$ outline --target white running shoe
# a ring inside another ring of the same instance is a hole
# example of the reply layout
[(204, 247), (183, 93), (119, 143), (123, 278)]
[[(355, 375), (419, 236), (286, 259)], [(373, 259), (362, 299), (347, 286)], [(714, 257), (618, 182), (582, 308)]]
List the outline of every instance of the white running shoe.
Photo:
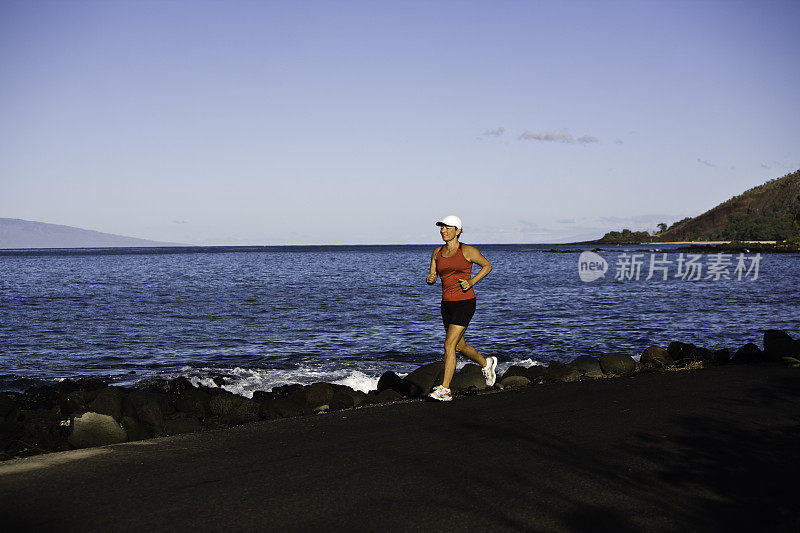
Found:
[(493, 356), (486, 358), (486, 366), (482, 370), (484, 376), (488, 387), (492, 387), (495, 383), (496, 379), (496, 374), (495, 370), (497, 365), (497, 358)]
[(437, 385), (428, 396), (431, 399), (438, 401), (452, 401), (451, 390), (440, 385)]

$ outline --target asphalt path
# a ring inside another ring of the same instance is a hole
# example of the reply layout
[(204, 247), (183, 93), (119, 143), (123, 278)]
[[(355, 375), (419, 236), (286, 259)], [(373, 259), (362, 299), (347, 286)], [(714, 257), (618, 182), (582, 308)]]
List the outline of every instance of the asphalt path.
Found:
[(540, 531), (663, 531), (800, 530), (800, 460), (800, 370), (776, 365), (735, 365), (691, 371), (652, 373), (586, 382), (553, 384), (464, 397), (445, 404), (415, 401), (253, 424), (240, 427), (0, 462), (0, 526), (3, 530), (116, 531), (124, 530), (411, 531), (517, 530)]

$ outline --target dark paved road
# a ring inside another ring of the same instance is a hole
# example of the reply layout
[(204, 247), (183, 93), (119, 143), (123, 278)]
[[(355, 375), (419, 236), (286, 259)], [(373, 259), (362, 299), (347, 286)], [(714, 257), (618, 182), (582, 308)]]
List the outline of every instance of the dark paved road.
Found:
[(444, 530), (670, 531), (800, 530), (800, 369), (752, 365), (551, 385), (463, 398), (446, 405), (417, 401), (323, 415), (261, 423), (231, 429), (16, 460), (0, 464), (0, 529), (107, 531), (112, 530), (164, 530), (397, 531)]

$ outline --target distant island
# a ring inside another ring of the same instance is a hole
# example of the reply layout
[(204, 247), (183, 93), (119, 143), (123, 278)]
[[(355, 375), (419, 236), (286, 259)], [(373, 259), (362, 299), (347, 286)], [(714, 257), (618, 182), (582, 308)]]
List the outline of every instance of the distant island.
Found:
[(0, 218), (0, 249), (60, 248), (128, 247), (186, 246), (176, 243), (160, 242), (100, 232), (68, 226), (9, 218)]
[(722, 242), (734, 244), (748, 242), (774, 242), (778, 247), (800, 250), (800, 169), (785, 176), (771, 180), (730, 199), (698, 216), (684, 218), (668, 227), (665, 223), (659, 224), (659, 231), (653, 234), (643, 231), (632, 231), (628, 229), (607, 232), (602, 238), (582, 244), (636, 244), (690, 242)]

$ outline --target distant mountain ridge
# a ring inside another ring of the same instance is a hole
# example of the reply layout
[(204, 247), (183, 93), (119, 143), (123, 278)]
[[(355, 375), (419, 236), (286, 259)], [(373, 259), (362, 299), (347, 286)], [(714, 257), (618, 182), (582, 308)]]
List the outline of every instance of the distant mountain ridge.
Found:
[(744, 192), (695, 217), (679, 221), (666, 230), (654, 236), (652, 240), (658, 242), (704, 240), (773, 240), (780, 241), (796, 238), (800, 229), (800, 169), (783, 177), (774, 179)]
[(106, 233), (62, 225), (8, 218), (0, 218), (0, 249), (43, 248), (82, 248), (105, 247), (147, 247), (170, 246), (186, 246), (182, 244), (154, 241)]

